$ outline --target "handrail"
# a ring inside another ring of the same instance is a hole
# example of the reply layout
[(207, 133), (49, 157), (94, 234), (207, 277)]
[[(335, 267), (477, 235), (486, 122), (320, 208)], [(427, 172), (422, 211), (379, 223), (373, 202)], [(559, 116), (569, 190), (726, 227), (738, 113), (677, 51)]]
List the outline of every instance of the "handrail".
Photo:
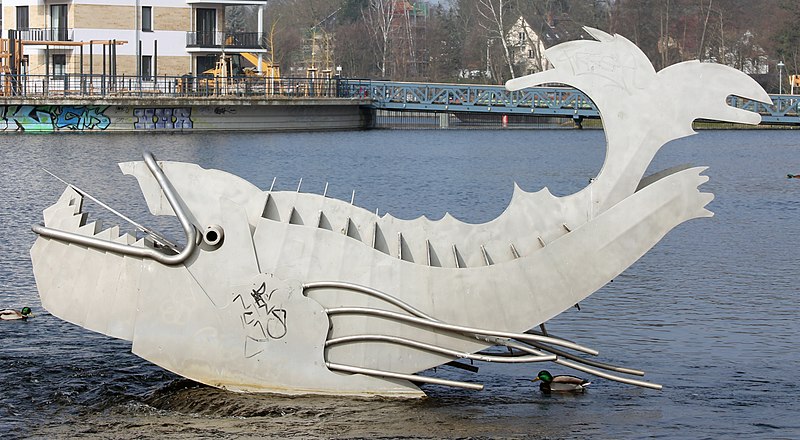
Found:
[(33, 232), (45, 237), (98, 249), (136, 257), (149, 258), (166, 265), (178, 265), (186, 261), (196, 250), (198, 234), (196, 229), (183, 209), (172, 186), (163, 171), (158, 165), (154, 156), (149, 152), (145, 152), (143, 156), (146, 165), (157, 181), (185, 232), (186, 244), (184, 248), (176, 254), (167, 254), (155, 249), (124, 244), (66, 231), (50, 228), (37, 224), (32, 227)]

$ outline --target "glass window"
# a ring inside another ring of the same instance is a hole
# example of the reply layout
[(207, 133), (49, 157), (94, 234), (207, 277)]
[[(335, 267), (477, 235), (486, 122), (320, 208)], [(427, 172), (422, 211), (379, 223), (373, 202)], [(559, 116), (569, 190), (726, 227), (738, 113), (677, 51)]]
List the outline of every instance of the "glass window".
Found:
[(58, 77), (62, 76), (66, 74), (66, 54), (52, 54), (52, 73), (54, 77)]
[(141, 30), (147, 32), (153, 32), (152, 13), (152, 6), (142, 6), (141, 21), (142, 26)]
[(27, 31), (29, 28), (29, 6), (16, 6), (16, 30), (21, 31)]
[(202, 56), (197, 56), (196, 61), (196, 71), (198, 76), (202, 75), (208, 70), (215, 68), (218, 57), (214, 55), (206, 55)]
[(142, 79), (148, 81), (152, 79), (152, 56), (148, 55), (142, 55), (141, 59)]
[(68, 6), (65, 4), (57, 4), (55, 5), (51, 5), (51, 29), (54, 35), (52, 35), (51, 40), (62, 41), (68, 41), (68, 31), (67, 14)]
[(197, 36), (196, 41), (199, 46), (211, 46), (215, 45), (216, 39), (216, 9), (197, 8), (196, 13), (196, 32)]

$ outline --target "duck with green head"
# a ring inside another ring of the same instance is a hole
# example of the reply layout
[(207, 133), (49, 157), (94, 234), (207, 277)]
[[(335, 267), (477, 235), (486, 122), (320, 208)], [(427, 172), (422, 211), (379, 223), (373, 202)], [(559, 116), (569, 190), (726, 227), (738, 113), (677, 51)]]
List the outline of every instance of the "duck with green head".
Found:
[(34, 316), (31, 309), (28, 307), (24, 307), (19, 311), (11, 309), (0, 310), (0, 320), (23, 320)]
[(592, 383), (576, 376), (564, 375), (553, 376), (548, 370), (541, 370), (533, 381), (541, 381), (540, 386), (540, 390), (545, 393), (556, 392), (567, 392), (580, 393), (584, 392), (586, 387)]

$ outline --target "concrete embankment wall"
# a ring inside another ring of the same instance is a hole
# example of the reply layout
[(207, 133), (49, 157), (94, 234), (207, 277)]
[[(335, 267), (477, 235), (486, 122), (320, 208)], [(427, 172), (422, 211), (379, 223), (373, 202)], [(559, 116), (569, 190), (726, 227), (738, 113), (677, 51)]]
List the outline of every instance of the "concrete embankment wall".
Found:
[(0, 99), (0, 132), (154, 132), (245, 131), (314, 131), (353, 130), (371, 128), (374, 122), (374, 111), (368, 108), (369, 101), (345, 99), (281, 99), (277, 100), (251, 99), (143, 99), (139, 98), (99, 99)]

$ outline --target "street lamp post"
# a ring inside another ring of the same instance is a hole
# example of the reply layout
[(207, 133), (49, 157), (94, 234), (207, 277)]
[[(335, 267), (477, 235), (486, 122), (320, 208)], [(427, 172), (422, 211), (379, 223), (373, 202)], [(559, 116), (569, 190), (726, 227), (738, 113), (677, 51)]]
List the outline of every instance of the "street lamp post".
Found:
[(779, 70), (779, 94), (782, 94), (782, 70), (785, 65), (783, 62), (784, 61), (779, 61), (777, 65), (777, 66)]

